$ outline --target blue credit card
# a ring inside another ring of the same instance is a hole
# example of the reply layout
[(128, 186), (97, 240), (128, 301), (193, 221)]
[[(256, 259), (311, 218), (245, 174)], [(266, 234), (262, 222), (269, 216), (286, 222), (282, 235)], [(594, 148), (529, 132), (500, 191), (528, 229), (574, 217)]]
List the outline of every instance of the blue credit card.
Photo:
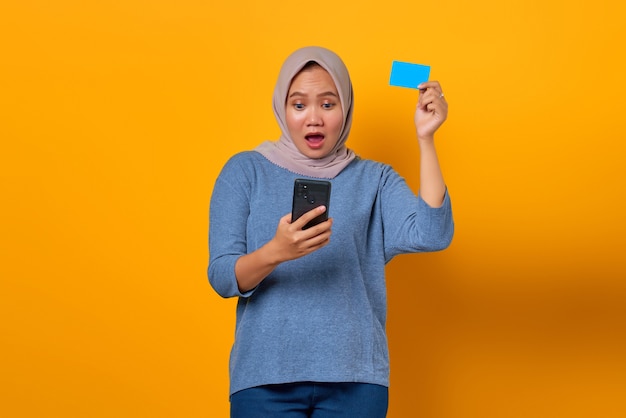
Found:
[(430, 72), (430, 66), (404, 62), (398, 61), (393, 61), (392, 64), (391, 74), (389, 84), (392, 86), (396, 86), (417, 89), (417, 86), (422, 83), (428, 81)]

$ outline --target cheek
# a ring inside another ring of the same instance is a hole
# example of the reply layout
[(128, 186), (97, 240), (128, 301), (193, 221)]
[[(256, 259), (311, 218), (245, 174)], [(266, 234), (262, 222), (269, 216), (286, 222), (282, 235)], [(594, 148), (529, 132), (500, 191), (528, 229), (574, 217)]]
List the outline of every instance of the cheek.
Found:
[(331, 124), (332, 124), (333, 129), (336, 133), (338, 136), (340, 132), (343, 124), (343, 116), (341, 112), (336, 113), (338, 114), (333, 115)]
[(296, 129), (301, 123), (302, 115), (299, 113), (287, 110), (285, 115), (285, 119), (287, 126), (289, 130)]

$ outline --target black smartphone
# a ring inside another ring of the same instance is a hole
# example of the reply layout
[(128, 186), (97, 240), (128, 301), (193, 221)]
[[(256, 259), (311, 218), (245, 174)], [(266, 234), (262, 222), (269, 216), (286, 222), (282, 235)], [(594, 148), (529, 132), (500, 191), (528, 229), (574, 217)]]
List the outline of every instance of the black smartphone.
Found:
[(321, 180), (299, 179), (294, 180), (294, 187), (292, 209), (292, 222), (299, 218), (305, 213), (317, 207), (322, 206), (326, 206), (326, 211), (310, 221), (302, 229), (307, 229), (328, 219), (329, 208), (331, 188), (331, 182)]

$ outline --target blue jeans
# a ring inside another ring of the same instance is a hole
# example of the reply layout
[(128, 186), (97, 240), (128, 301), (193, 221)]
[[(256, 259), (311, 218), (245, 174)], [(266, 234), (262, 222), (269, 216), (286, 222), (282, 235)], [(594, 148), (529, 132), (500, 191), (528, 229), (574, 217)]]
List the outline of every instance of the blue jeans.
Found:
[(384, 386), (361, 383), (330, 383), (300, 382), (298, 383), (260, 386), (240, 391), (231, 395), (231, 418), (356, 418), (382, 418), (386, 417), (388, 405), (388, 388)]

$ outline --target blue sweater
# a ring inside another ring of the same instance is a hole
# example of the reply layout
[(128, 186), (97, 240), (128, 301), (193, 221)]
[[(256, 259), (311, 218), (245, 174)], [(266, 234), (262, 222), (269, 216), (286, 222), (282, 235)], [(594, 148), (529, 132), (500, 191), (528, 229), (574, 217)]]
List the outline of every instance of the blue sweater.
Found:
[(255, 151), (239, 153), (229, 160), (216, 180), (210, 206), (209, 250), (210, 256), (208, 271), (209, 281), (217, 293), (224, 297), (238, 297), (235, 337), (230, 360), (230, 393), (259, 385), (306, 381), (331, 382), (361, 382), (389, 386), (389, 359), (385, 329), (386, 305), (385, 265), (397, 254), (440, 250), (448, 247), (453, 235), (453, 223), (450, 202), (447, 192), (441, 208), (432, 208), (410, 190), (404, 181), (390, 166), (368, 160), (356, 159), (333, 179), (329, 215), (334, 219), (330, 243), (325, 247), (302, 258), (282, 263), (254, 289), (243, 294), (238, 289), (234, 269), (237, 258), (259, 248), (273, 238), (279, 219), (291, 211), (294, 178), (302, 177), (279, 167)]

